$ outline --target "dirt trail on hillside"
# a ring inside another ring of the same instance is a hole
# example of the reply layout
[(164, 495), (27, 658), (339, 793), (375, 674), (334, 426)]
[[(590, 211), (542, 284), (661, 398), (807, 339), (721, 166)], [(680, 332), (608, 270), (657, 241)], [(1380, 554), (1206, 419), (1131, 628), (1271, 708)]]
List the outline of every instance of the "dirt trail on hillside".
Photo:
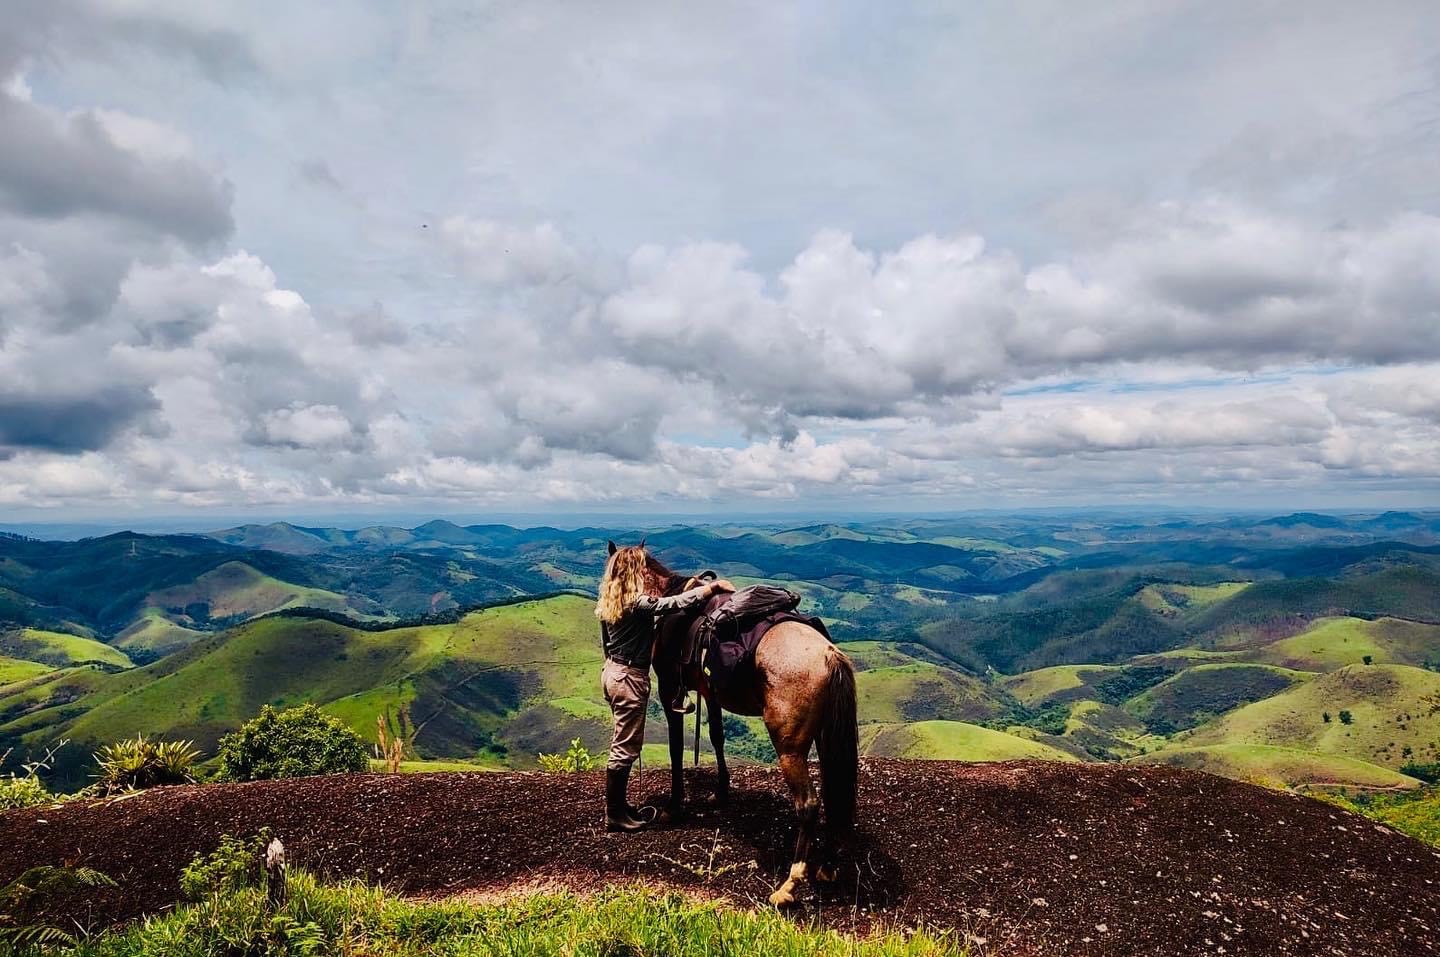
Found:
[[(954, 927), (984, 940), (981, 953), (1067, 955), (1301, 954), (1408, 955), (1440, 952), (1440, 853), (1329, 805), (1190, 771), (1159, 767), (1021, 762), (966, 764), (872, 760), (863, 763), (858, 837), (837, 886), (804, 902), (799, 915), (839, 929), (866, 929), (875, 921)], [(586, 891), (599, 882), (637, 880), (759, 906), (788, 866), (792, 816), (778, 773), (768, 768), (736, 767), (732, 803), (721, 810), (709, 802), (709, 771), (690, 772), (694, 812), (682, 825), (635, 835), (607, 835), (600, 827), (600, 775), (489, 774), (365, 775), (159, 789), (130, 798), (0, 814), (0, 883), (37, 863), (86, 864), (117, 878), (122, 886), (68, 906), (94, 917), (116, 921), (164, 908), (176, 900), (178, 871), (196, 852), (212, 850), (222, 833), (247, 834), (269, 825), (284, 840), (294, 865), (339, 876), (362, 876), (406, 894), (430, 896), (558, 883)], [(659, 792), (662, 776), (651, 771), (644, 790)]]

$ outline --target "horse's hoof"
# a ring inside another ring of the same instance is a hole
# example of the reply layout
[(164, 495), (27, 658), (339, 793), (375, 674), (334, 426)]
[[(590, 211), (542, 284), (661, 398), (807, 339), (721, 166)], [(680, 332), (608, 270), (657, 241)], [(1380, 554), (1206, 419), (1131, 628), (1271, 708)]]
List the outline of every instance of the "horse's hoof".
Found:
[(682, 821), (686, 815), (684, 808), (667, 805), (659, 809), (655, 819), (656, 823), (661, 824), (676, 824)]
[(817, 882), (829, 884), (834, 883), (839, 879), (838, 869), (832, 865), (820, 865), (815, 872), (814, 877)]
[(720, 789), (715, 792), (714, 797), (715, 804), (720, 807), (724, 807), (729, 804), (730, 798), (728, 789)]
[(782, 909), (787, 907), (792, 906), (796, 903), (796, 899), (791, 890), (787, 887), (782, 887), (770, 895), (769, 900), (770, 904), (778, 909)]

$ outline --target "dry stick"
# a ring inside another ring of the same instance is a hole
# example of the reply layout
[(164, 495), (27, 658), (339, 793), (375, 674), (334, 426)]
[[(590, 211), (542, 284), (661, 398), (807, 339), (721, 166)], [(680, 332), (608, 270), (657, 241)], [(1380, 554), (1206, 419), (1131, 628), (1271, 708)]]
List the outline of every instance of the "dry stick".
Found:
[(267, 902), (270, 910), (278, 910), (285, 905), (288, 895), (284, 845), (276, 838), (270, 842), (265, 855), (265, 866), (267, 877)]

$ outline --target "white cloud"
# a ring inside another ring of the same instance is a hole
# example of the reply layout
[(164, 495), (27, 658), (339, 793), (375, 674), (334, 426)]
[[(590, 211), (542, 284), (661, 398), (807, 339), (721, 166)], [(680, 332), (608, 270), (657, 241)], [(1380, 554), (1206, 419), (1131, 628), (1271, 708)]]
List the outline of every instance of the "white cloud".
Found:
[(539, 10), (360, 5), (333, 13), (213, 3), (26, 1), (0, 19), (0, 137), (19, 144), (0, 171), (0, 502), (11, 508), (106, 501), (140, 507), (352, 503), (506, 504), (779, 499), (974, 504), (1119, 495), (1181, 496), (1340, 491), (1365, 481), (1429, 495), (1440, 467), (1440, 210), (1433, 195), (1434, 59), (1400, 9), (1337, 9), (1299, 25), (1230, 5), (1135, 5), (1068, 19), (1066, 32), (1038, 30), (1056, 11), (1015, 10), (978, 22), (962, 12), (890, 12), (882, 22), (840, 7), (822, 22), (787, 9)]

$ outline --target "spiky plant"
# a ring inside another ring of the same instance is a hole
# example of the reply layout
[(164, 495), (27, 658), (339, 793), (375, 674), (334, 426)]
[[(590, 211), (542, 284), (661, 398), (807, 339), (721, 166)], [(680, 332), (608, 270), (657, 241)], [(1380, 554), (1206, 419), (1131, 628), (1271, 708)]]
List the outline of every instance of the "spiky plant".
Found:
[(128, 739), (103, 746), (94, 756), (98, 766), (97, 782), (101, 791), (106, 794), (134, 790), (140, 790), (160, 785), (194, 783), (194, 764), (200, 755), (190, 741), (154, 742), (138, 734), (135, 739)]
[(165, 741), (157, 744), (155, 751), (155, 766), (162, 783), (193, 783), (196, 779), (194, 767), (201, 755), (191, 741)]
[(84, 867), (37, 866), (27, 870), (11, 882), (0, 887), (0, 952), (21, 954), (40, 953), (57, 946), (74, 946), (78, 942), (75, 934), (45, 921), (42, 917), (46, 902), (54, 897), (87, 888), (116, 886), (116, 882), (100, 871)]

